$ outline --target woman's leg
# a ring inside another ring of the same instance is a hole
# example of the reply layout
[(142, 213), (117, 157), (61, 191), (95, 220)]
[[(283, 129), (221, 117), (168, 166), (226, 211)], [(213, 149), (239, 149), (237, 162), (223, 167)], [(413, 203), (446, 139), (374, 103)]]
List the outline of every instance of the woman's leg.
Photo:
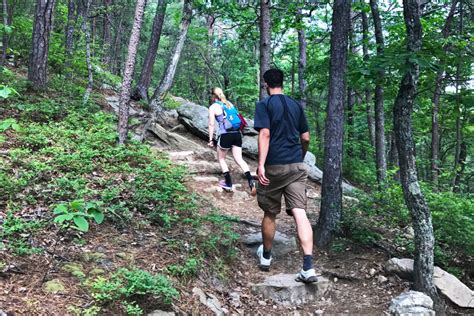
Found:
[(221, 167), (222, 172), (225, 173), (230, 171), (226, 162), (226, 155), (228, 150), (223, 149), (219, 147), (217, 147), (217, 153), (218, 161)]
[(233, 145), (232, 150), (233, 157), (236, 162), (241, 168), (244, 173), (249, 172), (249, 168), (247, 164), (243, 159), (242, 154), (242, 148), (240, 147), (234, 146)]

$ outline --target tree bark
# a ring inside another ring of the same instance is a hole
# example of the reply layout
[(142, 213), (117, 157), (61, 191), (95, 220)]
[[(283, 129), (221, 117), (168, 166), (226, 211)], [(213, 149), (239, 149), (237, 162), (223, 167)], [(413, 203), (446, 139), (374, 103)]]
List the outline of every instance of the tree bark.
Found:
[(120, 55), (121, 47), (122, 39), (121, 41), (122, 33), (124, 16), (123, 12), (120, 16), (119, 24), (117, 30), (115, 34), (114, 45), (112, 55), (112, 62), (111, 60), (112, 68), (111, 72), (119, 76), (120, 72)]
[[(374, 118), (373, 109), (371, 105), (371, 92), (368, 86), (365, 89), (365, 98), (366, 108), (367, 122), (369, 135), (369, 139), (372, 146), (375, 147), (375, 125)], [(362, 38), (363, 58), (366, 64), (368, 64), (369, 57), (368, 46), (369, 41), (368, 36), (369, 32), (368, 21), (367, 15), (365, 11), (361, 11), (362, 23)]]
[(159, 85), (155, 90), (152, 98), (150, 101), (150, 105), (155, 114), (162, 112), (164, 99), (166, 94), (171, 87), (173, 82), (175, 73), (186, 38), (188, 29), (191, 22), (192, 14), (192, 0), (184, 0), (182, 16), (180, 24), (180, 31), (176, 43), (171, 55), (171, 59), (166, 69), (163, 77)]
[(77, 19), (76, 4), (76, 0), (68, 0), (68, 10), (66, 27), (65, 32), (65, 69), (68, 77), (70, 78), (72, 72), (71, 67), (73, 51), (75, 26)]
[(88, 101), (93, 87), (93, 76), (92, 65), (91, 52), (90, 43), (91, 39), (90, 32), (87, 22), (90, 5), (90, 0), (85, 0), (85, 8), (83, 9), (82, 24), (82, 29), (85, 35), (86, 53), (86, 61), (88, 72), (88, 83), (83, 98), (83, 102), (84, 106)]
[(260, 78), (259, 83), (260, 89), (259, 94), (259, 98), (262, 99), (267, 96), (267, 92), (264, 85), (264, 81), (263, 76), (266, 71), (270, 69), (271, 59), (271, 15), (270, 10), (271, 0), (260, 0), (260, 19), (259, 23), (260, 29), (260, 43), (259, 47), (260, 53), (259, 60), (260, 58)]
[(324, 249), (328, 249), (333, 241), (334, 233), (338, 228), (340, 222), (342, 203), (342, 156), (344, 113), (344, 104), (345, 82), (348, 36), (349, 28), (349, 19), (351, 3), (350, 0), (335, 0), (333, 7), (330, 61), (330, 71), (326, 126), (325, 129), (324, 162), (322, 186), (322, 196), (320, 216), (316, 228), (316, 243), (319, 248)]
[[(7, 57), (8, 41), (8, 36), (7, 32), (4, 32), (2, 42), (2, 59), (0, 63), (0, 65), (4, 63), (5, 63)], [(3, 22), (4, 26), (9, 26), (10, 24), (8, 20), (9, 14), (8, 0), (3, 0)]]
[[(434, 189), (437, 190), (439, 183), (438, 176), (439, 178), (439, 159), (440, 143), (439, 122), (438, 118), (439, 114), (439, 106), (441, 94), (441, 90), (443, 89), (443, 78), (445, 59), (441, 58), (435, 81), (435, 88), (433, 93), (432, 102), (433, 106), (432, 111), (432, 128), (431, 151), (431, 176)], [(451, 7), (443, 28), (442, 33), (444, 39), (448, 38), (450, 34), (452, 21), (454, 16), (455, 10), (458, 0), (452, 0)], [(443, 53), (446, 54), (450, 45), (443, 45)]]
[(297, 29), (298, 37), (299, 52), (298, 65), (298, 76), (300, 99), (300, 103), (304, 109), (306, 107), (307, 101), (306, 91), (307, 83), (305, 79), (306, 61), (307, 60), (306, 55), (306, 49), (307, 45), (304, 27), (302, 19), (302, 10), (303, 9), (299, 8), (297, 13), (298, 31)]
[[(347, 146), (346, 144), (347, 152), (347, 156), (349, 160), (352, 158), (353, 152), (354, 128), (354, 106), (356, 102), (356, 92), (350, 84), (347, 87)], [(354, 29), (352, 21), (355, 17), (355, 13), (351, 10), (350, 14), (349, 25), (349, 32), (348, 36), (349, 46), (349, 50), (354, 56), (356, 53), (356, 48), (353, 42), (354, 34)]]
[(133, 78), (133, 74), (135, 66), (136, 55), (138, 48), (140, 33), (143, 17), (145, 4), (146, 0), (137, 0), (136, 5), (133, 25), (128, 47), (128, 54), (124, 72), (119, 101), (119, 113), (118, 128), (119, 144), (124, 144), (127, 138), (128, 132), (129, 104), (130, 98), (131, 83)]
[[(416, 61), (408, 57), (405, 66), (406, 72), (403, 76), (394, 106), (394, 127), (399, 158), (401, 182), (405, 201), (413, 220), (415, 250), (414, 271), (414, 290), (426, 293), (438, 304), (439, 300), (433, 281), (434, 257), (433, 253), (434, 239), (431, 215), (418, 181), (415, 157), (415, 148), (411, 120), (419, 73), (419, 66)], [(422, 41), (422, 31), (419, 8), (419, 0), (403, 0), (404, 19), (407, 33), (407, 52), (412, 56), (420, 52)]]
[(139, 80), (132, 97), (135, 100), (139, 100), (143, 99), (148, 100), (148, 90), (151, 80), (154, 65), (157, 53), (166, 11), (167, 1), (165, 0), (159, 0), (154, 19), (152, 29), (152, 31), (148, 48), (143, 64)]
[(111, 8), (110, 7), (112, 4), (112, 0), (103, 0), (103, 4), (105, 9), (103, 24), (103, 55), (102, 59), (103, 63), (107, 66), (108, 69), (110, 69), (111, 57), (110, 51), (112, 46), (111, 25), (111, 16), (110, 12)]
[(458, 193), (461, 191), (460, 185), (461, 181), (461, 178), (464, 172), (466, 164), (467, 152), (467, 143), (463, 140), (460, 146), (460, 151), (458, 163), (459, 168), (457, 168), (455, 172), (455, 176), (453, 186), (453, 192)]
[(36, 0), (35, 17), (33, 28), (32, 41), (32, 45), (29, 59), (28, 76), (28, 80), (30, 81), (32, 89), (38, 91), (47, 89), (47, 68), (49, 45), (49, 37), (51, 33), (55, 0)]
[[(384, 70), (380, 65), (377, 74), (375, 93), (375, 146), (376, 158), (377, 180), (380, 185), (385, 179), (387, 166), (386, 166), (385, 143), (385, 126), (384, 122), (385, 118), (384, 113), (384, 90), (383, 85), (385, 74)], [(377, 45), (377, 56), (382, 57), (384, 53), (384, 44), (383, 31), (378, 7), (377, 0), (370, 0), (370, 5), (374, 23), (376, 43)]]

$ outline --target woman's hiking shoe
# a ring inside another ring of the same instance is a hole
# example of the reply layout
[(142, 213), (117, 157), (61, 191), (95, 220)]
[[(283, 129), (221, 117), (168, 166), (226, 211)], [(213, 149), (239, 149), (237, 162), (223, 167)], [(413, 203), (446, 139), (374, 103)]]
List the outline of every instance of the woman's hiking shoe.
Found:
[(228, 186), (225, 181), (226, 180), (221, 180), (218, 185), (227, 192), (233, 192), (233, 188), (232, 186)]
[(261, 271), (269, 271), (272, 259), (272, 257), (269, 258), (271, 259), (267, 259), (263, 257), (263, 250), (264, 252), (263, 244), (259, 246), (256, 253), (259, 260), (259, 267)]
[(317, 282), (317, 278), (316, 273), (314, 269), (310, 269), (305, 271), (302, 269), (297, 275), (295, 280), (298, 282), (308, 283), (312, 283)]
[(250, 192), (251, 196), (255, 196), (257, 192), (256, 184), (255, 180), (251, 180), (249, 184), (250, 188)]

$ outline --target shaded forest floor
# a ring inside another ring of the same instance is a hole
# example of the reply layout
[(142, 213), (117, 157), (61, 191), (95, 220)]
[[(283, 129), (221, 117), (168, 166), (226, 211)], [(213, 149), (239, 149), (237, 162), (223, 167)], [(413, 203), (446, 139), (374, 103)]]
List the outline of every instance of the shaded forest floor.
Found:
[[(254, 252), (239, 241), (239, 236), (260, 231), (259, 224), (262, 214), (254, 197), (249, 196), (244, 179), (233, 162), (229, 161), (236, 187), (234, 193), (221, 192), (214, 178), (203, 179), (198, 177), (220, 177), (216, 168), (200, 169), (200, 165), (212, 164), (215, 153), (207, 147), (204, 142), (189, 134), (183, 134), (200, 148), (191, 152), (180, 152), (173, 148), (167, 148), (154, 139), (150, 140), (151, 145), (168, 154), (173, 163), (189, 166), (188, 173), (182, 180), (186, 188), (177, 193), (193, 197), (197, 211), (188, 217), (186, 213), (176, 215), (181, 209), (166, 214), (177, 221), (161, 216), (157, 223), (139, 208), (149, 207), (145, 203), (133, 205), (133, 218), (119, 222), (107, 220), (99, 225), (91, 225), (89, 232), (83, 234), (69, 230), (65, 231), (52, 224), (49, 199), (44, 198), (49, 191), (27, 185), (27, 190), (37, 190), (37, 201), (22, 201), (22, 195), (11, 195), (18, 199), (20, 226), (31, 220), (49, 219), (39, 230), (12, 233), (13, 238), (23, 240), (33, 249), (43, 249), (40, 253), (16, 255), (13, 240), (2, 240), (11, 247), (0, 247), (0, 309), (11, 315), (35, 315), (96, 314), (120, 315), (126, 313), (118, 300), (111, 298), (106, 305), (97, 303), (97, 280), (105, 280), (121, 268), (136, 269), (166, 275), (179, 292), (179, 297), (168, 304), (151, 296), (144, 297), (137, 295), (129, 298), (134, 304), (138, 304), (145, 313), (160, 309), (173, 311), (179, 314), (214, 314), (192, 291), (197, 288), (219, 301), (223, 311), (233, 314), (311, 314), (316, 313), (385, 314), (391, 299), (410, 287), (410, 283), (391, 276), (384, 277), (383, 264), (390, 256), (376, 248), (358, 245), (346, 239), (337, 239), (331, 253), (315, 252), (315, 269), (330, 280), (329, 292), (320, 300), (299, 306), (281, 306), (252, 293), (251, 286), (271, 275), (281, 273), (295, 273), (300, 269), (301, 253), (297, 252), (275, 259), (269, 273), (259, 271)], [(95, 170), (84, 175), (96, 179), (97, 190), (110, 189), (136, 179), (136, 174), (101, 173), (102, 169), (96, 166)], [(7, 131), (8, 140), (2, 143), (0, 150), (8, 163), (19, 169), (10, 154), (23, 146), (14, 131)], [(310, 194), (308, 214), (313, 224), (318, 218), (320, 191), (319, 184), (307, 183)], [(295, 228), (291, 218), (282, 213), (277, 222), (279, 232), (294, 237)], [(18, 111), (2, 111), (0, 119), (13, 116), (24, 120)], [(133, 191), (122, 190), (118, 199), (133, 200)], [(153, 150), (145, 153), (161, 161), (163, 155)], [(56, 290), (46, 289), (51, 280), (61, 285)], [(3, 224), (8, 217), (7, 212), (0, 209), (0, 214)], [(251, 166), (251, 170), (255, 170), (255, 162), (247, 160)], [(143, 182), (143, 187), (134, 189), (146, 189), (147, 182)], [(97, 102), (103, 104), (104, 100), (99, 96)], [(104, 161), (104, 167), (114, 161)], [(171, 195), (171, 199), (177, 199), (178, 195)], [(78, 134), (67, 137), (78, 138)], [(41, 146), (38, 139), (35, 146)], [(136, 156), (137, 161), (144, 157)]]

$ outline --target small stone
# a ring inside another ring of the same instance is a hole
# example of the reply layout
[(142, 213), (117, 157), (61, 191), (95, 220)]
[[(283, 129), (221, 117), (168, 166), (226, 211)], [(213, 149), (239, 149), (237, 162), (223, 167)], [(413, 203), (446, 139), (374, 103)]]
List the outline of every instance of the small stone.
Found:
[(173, 316), (176, 314), (173, 312), (169, 312), (160, 310), (157, 310), (153, 311), (150, 313), (146, 315), (148, 316)]
[(43, 289), (46, 293), (53, 294), (64, 293), (65, 291), (65, 287), (63, 283), (58, 279), (53, 279), (43, 284)]
[(266, 306), (267, 304), (265, 301), (261, 300), (257, 302), (259, 303), (258, 304), (262, 306)]
[(194, 179), (193, 180), (197, 182), (206, 182), (210, 183), (213, 182), (217, 182), (220, 180), (216, 177), (210, 176), (196, 176), (192, 178)]
[(372, 276), (374, 276), (376, 272), (377, 271), (373, 268), (372, 267), (369, 271), (369, 275)]
[(338, 282), (338, 278), (336, 277), (334, 277), (334, 282), (337, 283)]
[(385, 277), (386, 276), (380, 275), (377, 277), (377, 281), (380, 283), (384, 283), (388, 281), (389, 280)]
[(319, 315), (324, 313), (324, 311), (319, 309), (315, 311), (316, 312), (314, 313)]

